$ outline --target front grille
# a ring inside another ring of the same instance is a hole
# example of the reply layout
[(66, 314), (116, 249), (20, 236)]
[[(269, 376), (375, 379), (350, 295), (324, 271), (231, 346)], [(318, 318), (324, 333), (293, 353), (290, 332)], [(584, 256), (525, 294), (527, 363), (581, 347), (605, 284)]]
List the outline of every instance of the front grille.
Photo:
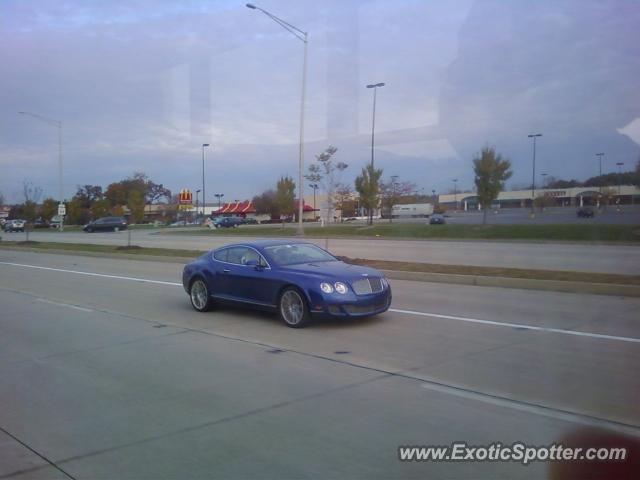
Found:
[(362, 295), (381, 292), (383, 289), (382, 279), (378, 277), (373, 277), (371, 278), (366, 278), (354, 281), (352, 285), (354, 290), (357, 295)]

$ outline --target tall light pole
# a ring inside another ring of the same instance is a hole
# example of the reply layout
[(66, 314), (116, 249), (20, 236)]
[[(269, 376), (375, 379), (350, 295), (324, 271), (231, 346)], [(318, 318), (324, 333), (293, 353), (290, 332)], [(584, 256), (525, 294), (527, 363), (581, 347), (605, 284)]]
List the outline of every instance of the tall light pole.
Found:
[(309, 184), (309, 187), (313, 189), (313, 199), (314, 217), (316, 214), (316, 190), (318, 189), (319, 185), (314, 183), (315, 184)]
[(535, 213), (534, 209), (535, 191), (535, 170), (536, 148), (536, 139), (542, 136), (542, 134), (529, 134), (527, 138), (533, 138), (533, 155), (532, 186), (531, 209), (531, 214), (534, 215)]
[(202, 191), (199, 189), (197, 190), (196, 191), (196, 217), (198, 216), (199, 212), (199, 193)]
[(624, 164), (624, 162), (617, 162), (616, 164), (618, 167), (618, 197), (619, 197), (618, 201), (620, 200), (621, 190), (621, 168)]
[(250, 3), (246, 3), (247, 8), (259, 10), (294, 36), (304, 44), (304, 50), (300, 112), (299, 156), (299, 167), (298, 190), (299, 201), (298, 202), (298, 218), (297, 235), (304, 235), (303, 218), (303, 195), (304, 189), (303, 180), (304, 158), (304, 120), (306, 87), (307, 58), (308, 40), (308, 33), (301, 30), (265, 10)]
[(603, 156), (606, 154), (603, 152), (599, 153), (596, 153), (597, 158), (598, 156), (599, 162), (599, 182), (598, 180), (599, 186), (599, 190), (600, 198), (602, 195), (602, 162)]
[(211, 145), (207, 143), (203, 143), (202, 146), (202, 190), (203, 196), (202, 194), (203, 206), (203, 215), (206, 215), (206, 210), (205, 177), (205, 148), (210, 146)]
[(457, 211), (458, 206), (457, 201), (457, 185), (458, 179), (453, 179), (454, 187), (454, 211)]
[(542, 187), (545, 188), (546, 186), (546, 178), (548, 174), (546, 173), (542, 173), (539, 175), (541, 175), (543, 180), (542, 181)]
[[(375, 129), (376, 109), (377, 89), (385, 86), (385, 83), (381, 82), (379, 83), (366, 85), (366, 88), (373, 89), (374, 94), (373, 97), (372, 127), (371, 144), (371, 174), (370, 181), (373, 177), (374, 161), (375, 135)], [(372, 209), (369, 209), (369, 224), (372, 225), (373, 223), (373, 213)]]
[(224, 195), (223, 193), (217, 193), (213, 195), (218, 198), (218, 214), (220, 213), (221, 205), (221, 198), (225, 196)]
[[(61, 205), (64, 201), (63, 178), (63, 160), (62, 137), (62, 121), (52, 119), (42, 115), (24, 111), (20, 111), (19, 114), (27, 115), (37, 119), (49, 125), (54, 126), (58, 129), (58, 172), (59, 194), (59, 202)], [(60, 224), (60, 231), (63, 231), (64, 227), (64, 216), (62, 216)]]

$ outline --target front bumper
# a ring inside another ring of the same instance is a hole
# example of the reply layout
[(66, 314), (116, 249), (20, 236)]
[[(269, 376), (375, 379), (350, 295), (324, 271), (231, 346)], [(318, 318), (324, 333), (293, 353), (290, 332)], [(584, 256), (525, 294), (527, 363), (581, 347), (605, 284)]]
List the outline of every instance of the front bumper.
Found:
[(347, 295), (331, 294), (323, 295), (319, 298), (312, 299), (310, 306), (310, 312), (313, 318), (332, 317), (363, 317), (375, 315), (384, 312), (390, 308), (392, 297), (391, 289), (387, 286), (382, 292), (374, 294), (362, 295), (351, 294)]

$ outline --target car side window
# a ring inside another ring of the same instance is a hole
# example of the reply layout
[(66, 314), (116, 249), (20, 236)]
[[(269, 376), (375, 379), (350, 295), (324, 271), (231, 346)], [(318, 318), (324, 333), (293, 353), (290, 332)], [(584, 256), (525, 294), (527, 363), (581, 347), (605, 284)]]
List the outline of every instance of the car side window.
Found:
[(227, 260), (228, 249), (223, 249), (215, 251), (213, 255), (215, 260), (226, 262)]
[(247, 247), (233, 247), (228, 249), (228, 253), (227, 262), (241, 265), (246, 264), (247, 259), (251, 254), (255, 254), (255, 252)]

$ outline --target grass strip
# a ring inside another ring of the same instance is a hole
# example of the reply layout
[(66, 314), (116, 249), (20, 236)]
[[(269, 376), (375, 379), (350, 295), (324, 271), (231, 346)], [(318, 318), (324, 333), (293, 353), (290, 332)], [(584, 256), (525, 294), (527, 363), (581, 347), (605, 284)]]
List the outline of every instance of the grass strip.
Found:
[[(630, 275), (568, 271), (498, 267), (435, 264), (406, 262), (339, 257), (344, 262), (367, 266), (383, 270), (480, 276), (550, 280), (627, 285), (640, 285), (640, 275)], [(132, 255), (186, 258), (194, 258), (206, 252), (197, 250), (150, 248), (135, 246), (130, 247), (105, 245), (41, 242), (0, 242), (0, 248), (20, 250), (47, 250), (89, 253), (110, 254), (116, 257), (122, 254)]]
[[(588, 224), (502, 225), (427, 225), (423, 223), (391, 223), (393, 224), (357, 225), (305, 226), (305, 236), (311, 238), (321, 238), (332, 237), (337, 238), (428, 239), (486, 240), (564, 241), (585, 242), (616, 242), (635, 243), (640, 242), (640, 227), (631, 225)], [(296, 235), (295, 227), (287, 226), (283, 228), (273, 225), (267, 226), (253, 226), (224, 229), (196, 229), (189, 231), (177, 231), (165, 230), (160, 234), (173, 235), (238, 236), (281, 237), (291, 237)]]

